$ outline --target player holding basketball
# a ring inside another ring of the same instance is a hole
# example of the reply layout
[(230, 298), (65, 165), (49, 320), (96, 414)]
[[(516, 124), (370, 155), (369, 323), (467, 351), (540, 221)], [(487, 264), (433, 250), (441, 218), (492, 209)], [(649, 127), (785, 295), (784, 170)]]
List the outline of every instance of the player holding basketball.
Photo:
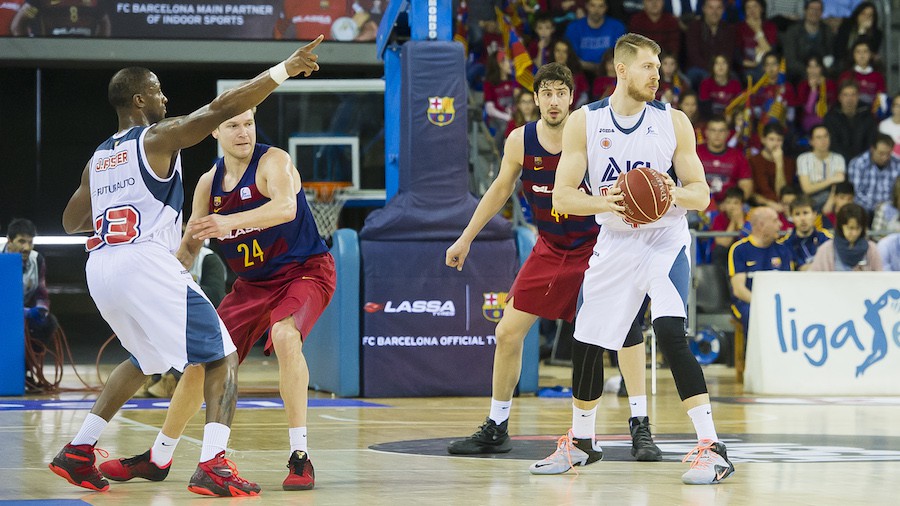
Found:
[[(708, 392), (702, 370), (688, 347), (685, 334), (686, 305), (690, 279), (689, 249), (691, 240), (685, 216), (687, 209), (706, 210), (710, 197), (702, 165), (697, 155), (693, 128), (684, 113), (654, 100), (659, 84), (659, 45), (648, 38), (631, 33), (619, 38), (613, 51), (618, 85), (611, 97), (585, 106), (572, 114), (563, 133), (563, 154), (557, 172), (553, 203), (558, 212), (584, 216), (595, 215), (601, 229), (584, 281), (584, 301), (576, 320), (573, 376), (602, 386), (603, 367), (599, 362), (602, 349), (619, 349), (631, 319), (648, 293), (652, 301), (653, 326), (661, 349), (671, 369), (681, 400), (696, 429), (699, 443), (684, 459), (696, 455), (689, 470), (682, 477), (684, 484), (716, 484), (735, 472), (715, 431)], [(620, 174), (639, 165), (666, 173), (672, 200), (671, 208), (656, 222), (635, 227), (623, 221), (623, 195), (615, 183)], [(587, 458), (592, 450), (592, 441), (584, 438), (594, 424), (600, 389), (597, 398), (576, 399), (573, 428), (560, 439), (556, 453), (530, 467), (534, 474), (559, 474), (571, 469), (571, 462)], [(587, 170), (592, 187), (590, 195), (578, 190)]]
[[(525, 335), (539, 317), (572, 321), (575, 316), (578, 294), (597, 236), (598, 226), (592, 218), (559, 213), (552, 206), (553, 180), (562, 147), (562, 132), (572, 100), (573, 80), (571, 71), (562, 64), (551, 63), (541, 67), (535, 76), (534, 99), (541, 112), (541, 119), (515, 129), (507, 139), (499, 174), (479, 203), (468, 225), (459, 238), (446, 252), (446, 265), (462, 270), (473, 239), (513, 194), (517, 178), (521, 176), (526, 194), (532, 204), (539, 235), (536, 245), (512, 285), (504, 313), (497, 327), (490, 414), (478, 431), (468, 438), (449, 444), (448, 451), (452, 454), (506, 453), (512, 448), (508, 431), (508, 419), (515, 387), (519, 380)], [(653, 444), (647, 413), (645, 387), (645, 349), (640, 329), (636, 324), (624, 330), (621, 335), (629, 334), (619, 355), (620, 365), (629, 393), (632, 416), (629, 422), (633, 441), (632, 455), (642, 461), (661, 461), (661, 451)], [(603, 383), (573, 382), (575, 397), (598, 398)], [(636, 307), (631, 315), (639, 313)]]
[[(284, 490), (308, 490), (314, 487), (314, 470), (308, 456), (306, 422), (309, 373), (302, 351), (303, 341), (330, 301), (335, 289), (335, 263), (318, 231), (301, 186), (300, 176), (286, 151), (256, 142), (256, 130), (253, 110), (249, 110), (222, 123), (213, 133), (225, 154), (198, 182), (193, 201), (192, 215), (176, 256), (186, 266), (191, 266), (205, 239), (217, 239), (230, 268), (239, 276), (231, 291), (222, 301), (217, 310), (236, 345), (240, 361), (245, 359), (256, 342), (268, 331), (269, 337), (264, 347), (267, 354), (274, 348), (279, 364), (279, 388), (288, 416), (291, 453), (288, 462), (289, 473), (283, 484)], [(102, 463), (99, 470), (108, 478), (122, 482), (137, 477), (149, 479), (170, 463), (172, 452), (187, 424), (201, 406), (203, 395), (195, 380), (183, 388), (183, 379), (175, 393), (160, 435), (171, 440), (164, 457), (151, 450), (139, 456)], [(184, 377), (202, 376), (203, 370), (191, 367)]]
[[(95, 444), (111, 418), (144, 382), (145, 376), (174, 369), (201, 370), (206, 374), (182, 377), (181, 387), (203, 392), (207, 405), (201, 460), (187, 487), (197, 494), (227, 496), (257, 495), (261, 487), (239, 477), (233, 464), (224, 457), (236, 404), (238, 354), (227, 329), (185, 267), (173, 256), (181, 237), (183, 195), (180, 150), (200, 142), (223, 121), (260, 103), (286, 79), (318, 70), (317, 56), (312, 52), (322, 40), (321, 36), (261, 75), (221, 94), (209, 104), (186, 116), (165, 119), (167, 101), (156, 75), (144, 68), (132, 67), (118, 71), (111, 80), (107, 94), (118, 115), (118, 132), (101, 144), (85, 167), (80, 184), (63, 213), (63, 226), (68, 233), (91, 231), (95, 234), (86, 241), (90, 254), (86, 268), (89, 291), (101, 313), (132, 357), (116, 367), (75, 438), (56, 455), (49, 468), (73, 484), (102, 492), (110, 486), (95, 467)], [(164, 462), (152, 479), (164, 479), (170, 465)], [(154, 447), (164, 449), (170, 442), (159, 437)]]

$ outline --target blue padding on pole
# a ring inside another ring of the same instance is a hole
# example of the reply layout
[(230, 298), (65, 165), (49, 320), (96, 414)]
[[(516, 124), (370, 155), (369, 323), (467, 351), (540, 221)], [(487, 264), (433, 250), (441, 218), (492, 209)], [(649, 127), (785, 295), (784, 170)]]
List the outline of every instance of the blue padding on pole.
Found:
[(360, 287), (360, 255), (358, 238), (356, 231), (349, 229), (339, 229), (332, 236), (333, 245), (331, 252), (335, 259), (337, 280), (337, 287), (331, 302), (303, 343), (304, 355), (307, 361), (310, 375), (310, 389), (328, 391), (343, 397), (357, 397), (360, 392), (360, 305), (359, 301)]
[(399, 112), (401, 107), (401, 46), (392, 45), (384, 53), (385, 88), (384, 101), (385, 111), (384, 132), (385, 154), (385, 179), (386, 201), (390, 201), (397, 193), (399, 189), (399, 182), (400, 120), (401, 116)]
[[(522, 367), (518, 387), (520, 393), (536, 392), (538, 388), (540, 352), (539, 333), (539, 322), (536, 322), (526, 334), (523, 347)], [(536, 242), (536, 237), (530, 228), (520, 226), (515, 228), (515, 237), (518, 254), (518, 264), (520, 268), (529, 256)]]
[(22, 268), (22, 257), (19, 253), (11, 254), (0, 254), (0, 323), (0, 345), (3, 351), (0, 363), (0, 395), (24, 395), (25, 385), (25, 358), (24, 335)]

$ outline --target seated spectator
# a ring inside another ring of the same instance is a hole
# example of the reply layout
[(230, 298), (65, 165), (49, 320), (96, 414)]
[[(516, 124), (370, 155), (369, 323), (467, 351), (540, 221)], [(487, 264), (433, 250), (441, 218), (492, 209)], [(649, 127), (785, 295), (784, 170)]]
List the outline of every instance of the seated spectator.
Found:
[(781, 37), (781, 46), (786, 63), (786, 67), (789, 79), (794, 82), (802, 78), (811, 56), (818, 56), (820, 62), (824, 62), (824, 67), (830, 67), (833, 62), (834, 32), (822, 20), (823, 4), (822, 0), (811, 0), (806, 3), (803, 16), (803, 22), (791, 26)]
[(730, 60), (722, 55), (716, 55), (713, 59), (711, 69), (711, 75), (701, 82), (699, 90), (699, 98), (703, 105), (705, 115), (724, 115), (727, 107), (735, 98), (743, 92), (740, 82), (732, 76)]
[(879, 232), (889, 232), (891, 233), (900, 232), (900, 201), (900, 176), (894, 182), (890, 200), (883, 202), (876, 206), (873, 219), (872, 230)]
[(56, 318), (49, 313), (50, 305), (49, 294), (46, 284), (46, 263), (43, 255), (33, 249), (33, 241), (37, 234), (36, 228), (30, 220), (24, 219), (15, 219), (10, 222), (7, 231), (7, 241), (3, 248), (0, 252), (20, 254), (22, 258), (22, 269), (24, 313), (26, 327), (31, 337), (45, 344), (49, 343), (51, 337), (57, 328)]
[(825, 115), (835, 104), (837, 92), (835, 83), (824, 75), (825, 69), (819, 56), (813, 55), (807, 59), (805, 79), (799, 82), (797, 88), (797, 101), (800, 114), (799, 122), (801, 130), (804, 135), (809, 135), (814, 126), (823, 124)]
[(587, 14), (584, 18), (574, 20), (568, 24), (565, 33), (581, 63), (582, 70), (591, 76), (595, 76), (601, 73), (602, 69), (599, 64), (605, 52), (613, 47), (619, 37), (625, 34), (625, 28), (622, 22), (616, 19), (606, 16), (607, 8), (607, 0), (587, 0), (585, 7)]
[(743, 191), (737, 187), (731, 187), (726, 191), (724, 200), (719, 204), (717, 212), (711, 222), (709, 230), (715, 232), (732, 232), (737, 235), (729, 236), (715, 237), (712, 252), (712, 262), (723, 266), (727, 264), (728, 253), (731, 245), (748, 234), (750, 230), (745, 230), (747, 208), (745, 204)]
[(679, 55), (681, 48), (681, 31), (677, 17), (663, 10), (664, 0), (643, 0), (643, 10), (633, 15), (630, 19), (628, 25), (629, 32), (637, 33), (645, 36), (657, 42), (664, 53)]
[(814, 210), (812, 200), (804, 195), (800, 195), (790, 203), (790, 212), (793, 228), (779, 241), (791, 250), (795, 270), (804, 271), (808, 269), (820, 245), (833, 238), (832, 234), (816, 227), (818, 213)]
[(777, 28), (773, 22), (767, 20), (765, 0), (744, 0), (743, 4), (744, 16), (744, 21), (737, 25), (737, 39), (744, 76), (749, 75), (756, 80), (762, 75), (762, 57), (777, 46)]
[(839, 154), (830, 151), (830, 134), (823, 124), (812, 128), (810, 139), (811, 151), (801, 154), (797, 159), (797, 175), (801, 189), (811, 198), (815, 211), (820, 211), (830, 195), (830, 190), (833, 185), (846, 180), (846, 170), (844, 158)]
[(565, 38), (560, 38), (555, 41), (553, 45), (553, 57), (555, 62), (566, 65), (572, 72), (573, 76), (574, 88), (572, 93), (573, 97), (572, 110), (576, 109), (588, 101), (589, 97), (590, 86), (587, 78), (582, 70), (580, 62), (572, 47), (571, 43)]
[(681, 94), (678, 107), (689, 119), (694, 129), (696, 139), (698, 145), (704, 144), (705, 140), (704, 131), (706, 124), (703, 120), (700, 114), (697, 94), (689, 90)]
[(819, 247), (809, 268), (810, 271), (878, 271), (882, 270), (881, 260), (876, 243), (867, 239), (867, 225), (868, 219), (865, 211), (859, 204), (851, 203), (842, 207), (837, 214), (834, 237), (831, 241), (826, 242)]
[(833, 229), (837, 213), (844, 205), (855, 202), (855, 190), (853, 185), (850, 181), (845, 181), (832, 186), (829, 197), (822, 209), (822, 224), (823, 228)]
[(796, 166), (795, 161), (792, 157), (785, 155), (783, 148), (785, 132), (783, 127), (775, 122), (764, 127), (761, 140), (763, 147), (762, 151), (748, 160), (753, 175), (754, 185), (754, 199), (758, 205), (768, 205), (780, 213), (787, 211), (779, 202), (779, 196), (783, 187), (792, 183), (796, 174)]
[(514, 80), (512, 63), (504, 51), (500, 51), (488, 59), (484, 82), (484, 107), (488, 125), (491, 129), (501, 140), (507, 124), (511, 120), (514, 107), (514, 92), (518, 87), (518, 83)]
[[(837, 31), (835, 42), (834, 54), (837, 65), (846, 65), (852, 61), (852, 50), (858, 41), (865, 41), (874, 55), (879, 53), (882, 41), (883, 33), (878, 21), (878, 13), (874, 4), (868, 0), (857, 4), (848, 18), (842, 20)], [(829, 0), (826, 10), (834, 3), (838, 3), (838, 0)]]
[(877, 127), (873, 114), (868, 110), (859, 106), (858, 86), (855, 81), (848, 81), (838, 84), (838, 107), (831, 108), (825, 116), (823, 123), (828, 129), (831, 140), (831, 149), (849, 161), (867, 150), (871, 144), (877, 131)]
[[(774, 118), (787, 124), (791, 124), (795, 118), (794, 108), (797, 104), (796, 94), (793, 85), (787, 81), (781, 70), (781, 61), (778, 54), (774, 52), (769, 52), (762, 58), (762, 65), (766, 82), (750, 97), (750, 101), (754, 119), (768, 124), (770, 115)], [(780, 114), (776, 114), (772, 104), (777, 101), (781, 103), (783, 110)]]
[(792, 254), (788, 247), (775, 241), (779, 237), (780, 221), (775, 211), (767, 207), (760, 207), (752, 210), (750, 214), (751, 232), (749, 236), (736, 242), (729, 250), (728, 266), (732, 292), (732, 310), (735, 316), (741, 323), (744, 329), (748, 331), (753, 276), (755, 272), (776, 270), (787, 271), (792, 270)]
[(878, 249), (882, 262), (882, 268), (886, 271), (900, 271), (900, 233), (893, 233), (881, 239), (877, 244)]
[(894, 145), (893, 140), (885, 134), (878, 133), (870, 149), (850, 161), (848, 165), (848, 172), (849, 180), (853, 185), (856, 192), (856, 203), (862, 206), (870, 216), (878, 205), (891, 199), (894, 182), (900, 174), (900, 159), (895, 158), (891, 155)]
[(523, 88), (517, 88), (514, 93), (516, 104), (516, 108), (509, 123), (508, 123), (504, 134), (504, 138), (508, 137), (511, 132), (517, 128), (527, 123), (540, 119), (540, 113), (534, 99), (534, 94), (529, 92)]
[(607, 97), (611, 95), (615, 89), (617, 81), (614, 59), (614, 51), (608, 51), (604, 56), (601, 65), (604, 70), (602, 75), (597, 76), (594, 80), (591, 95), (591, 100), (599, 100)]
[(673, 107), (677, 107), (681, 92), (691, 89), (690, 82), (684, 74), (680, 72), (678, 65), (678, 61), (675, 55), (667, 54), (661, 54), (660, 57), (661, 64), (659, 72), (659, 81), (656, 99), (664, 103), (672, 104)]
[(839, 77), (839, 81), (853, 79), (858, 83), (859, 100), (860, 106), (871, 110), (880, 93), (886, 93), (886, 81), (884, 75), (872, 67), (872, 58), (873, 54), (868, 44), (863, 40), (859, 40), (852, 46), (852, 62)]
[(535, 36), (528, 46), (528, 51), (536, 69), (553, 60), (553, 48), (555, 29), (555, 25), (550, 14), (546, 12), (540, 12), (534, 17), (533, 26)]
[(745, 200), (749, 199), (753, 193), (753, 176), (745, 155), (739, 149), (727, 147), (726, 143), (729, 133), (728, 124), (722, 116), (714, 116), (707, 123), (705, 133), (706, 143), (697, 147), (697, 153), (704, 168), (707, 182), (710, 186), (711, 204), (722, 202), (725, 196), (725, 191), (732, 187), (737, 186), (744, 192)]
[(896, 94), (891, 101), (891, 116), (880, 122), (879, 127), (879, 132), (889, 135), (894, 141), (893, 156), (900, 158), (900, 94)]
[(801, 189), (792, 183), (787, 185), (783, 186), (779, 193), (779, 201), (782, 211), (779, 211), (779, 218), (782, 223), (782, 231), (788, 231), (794, 227), (790, 211), (790, 205), (798, 198), (804, 195)]
[(734, 27), (722, 20), (724, 5), (722, 0), (704, 0), (702, 8), (703, 15), (701, 19), (696, 19), (690, 23), (685, 33), (686, 61), (684, 67), (693, 87), (698, 87), (701, 81), (709, 75), (708, 70), (709, 63), (715, 55), (720, 54), (730, 59), (734, 58), (737, 42)]

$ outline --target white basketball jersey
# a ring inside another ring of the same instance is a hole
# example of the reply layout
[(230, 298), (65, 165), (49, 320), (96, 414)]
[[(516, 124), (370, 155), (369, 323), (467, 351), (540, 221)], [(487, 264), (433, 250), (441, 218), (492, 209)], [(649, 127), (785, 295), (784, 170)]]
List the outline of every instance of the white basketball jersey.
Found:
[(96, 149), (89, 166), (91, 199), (95, 233), (87, 242), (88, 252), (102, 247), (143, 242), (158, 243), (173, 252), (179, 247), (181, 236), (182, 210), (184, 198), (180, 152), (176, 158), (172, 175), (166, 179), (160, 179), (147, 164), (144, 146), (144, 137), (149, 127), (134, 127), (114, 135)]
[[(656, 101), (646, 103), (642, 112), (635, 118), (616, 118), (608, 98), (583, 106), (586, 120), (586, 140), (589, 181), (593, 195), (602, 195), (612, 187), (620, 174), (642, 166), (670, 175), (677, 183), (672, 163), (676, 142), (674, 128), (669, 105)], [(670, 205), (669, 210), (657, 221), (649, 224), (636, 226), (611, 213), (596, 214), (597, 223), (612, 230), (631, 230), (635, 228), (657, 228), (668, 227), (684, 219), (685, 209)]]

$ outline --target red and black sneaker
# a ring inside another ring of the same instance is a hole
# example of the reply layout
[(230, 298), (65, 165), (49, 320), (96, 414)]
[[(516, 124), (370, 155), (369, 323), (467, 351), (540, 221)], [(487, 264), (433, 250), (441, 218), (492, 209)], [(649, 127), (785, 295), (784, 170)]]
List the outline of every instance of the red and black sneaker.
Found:
[(199, 464), (189, 483), (188, 491), (202, 495), (229, 497), (234, 496), (257, 496), (261, 490), (259, 486), (240, 477), (234, 464), (224, 457), (224, 450), (214, 458)]
[(310, 461), (307, 453), (303, 451), (297, 450), (292, 453), (287, 466), (289, 470), (289, 474), (283, 483), (283, 489), (288, 491), (297, 490), (309, 490), (314, 488), (315, 482), (315, 475), (313, 466)]
[(99, 469), (103, 476), (114, 481), (126, 481), (136, 478), (142, 478), (151, 481), (163, 481), (167, 476), (171, 465), (171, 461), (163, 467), (160, 467), (151, 460), (151, 449), (143, 454), (128, 458), (124, 458), (105, 462), (100, 465)]
[(50, 470), (74, 485), (96, 491), (105, 491), (109, 489), (109, 483), (100, 474), (95, 464), (95, 451), (101, 454), (104, 458), (108, 457), (108, 453), (101, 449), (97, 449), (92, 445), (74, 445), (70, 443), (65, 446), (54, 458), (49, 465)]

